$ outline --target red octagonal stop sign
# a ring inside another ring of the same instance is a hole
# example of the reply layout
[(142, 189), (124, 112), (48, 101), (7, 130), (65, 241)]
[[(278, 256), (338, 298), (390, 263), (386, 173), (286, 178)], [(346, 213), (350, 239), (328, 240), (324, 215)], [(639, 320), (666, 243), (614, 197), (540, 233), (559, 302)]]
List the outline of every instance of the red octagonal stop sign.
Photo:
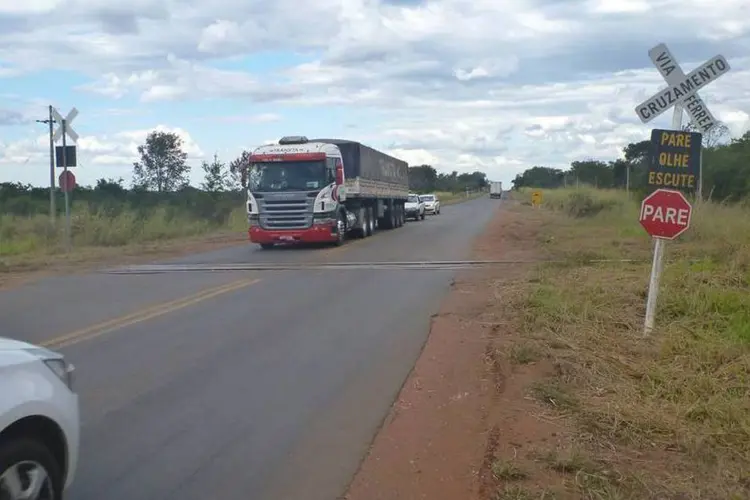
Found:
[(664, 189), (658, 189), (645, 198), (642, 203), (639, 220), (641, 224), (652, 237), (667, 239), (674, 239), (689, 228), (692, 211), (692, 206), (680, 191)]

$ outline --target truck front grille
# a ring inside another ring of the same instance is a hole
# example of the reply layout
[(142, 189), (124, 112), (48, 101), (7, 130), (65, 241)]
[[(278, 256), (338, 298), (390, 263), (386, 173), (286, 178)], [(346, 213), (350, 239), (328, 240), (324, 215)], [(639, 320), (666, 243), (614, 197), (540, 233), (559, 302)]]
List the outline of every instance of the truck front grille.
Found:
[(260, 225), (265, 229), (273, 230), (294, 229), (303, 229), (311, 227), (314, 198), (308, 197), (306, 193), (284, 193), (282, 194), (265, 194), (258, 200), (260, 211)]

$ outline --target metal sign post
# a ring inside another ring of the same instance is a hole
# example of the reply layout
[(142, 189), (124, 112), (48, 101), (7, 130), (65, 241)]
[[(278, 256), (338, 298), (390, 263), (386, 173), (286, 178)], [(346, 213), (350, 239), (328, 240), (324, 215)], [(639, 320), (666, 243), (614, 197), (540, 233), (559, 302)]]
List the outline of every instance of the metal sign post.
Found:
[[(729, 64), (722, 55), (715, 56), (696, 69), (686, 75), (674, 58), (665, 44), (660, 43), (649, 51), (650, 59), (669, 86), (635, 107), (635, 112), (643, 123), (647, 123), (674, 106), (672, 130), (681, 132), (683, 107), (687, 112), (695, 128), (705, 134), (718, 123), (696, 92), (730, 70)], [(640, 220), (654, 240), (654, 253), (649, 286), (643, 334), (648, 335), (654, 327), (657, 300), (665, 250), (665, 239), (673, 239), (686, 230), (689, 225), (692, 208), (681, 192), (659, 189), (643, 201)], [(702, 195), (702, 180), (700, 178), (696, 186), (698, 197)], [(669, 227), (663, 228), (668, 232), (663, 234), (652, 228), (665, 224)], [(680, 224), (680, 214), (687, 217), (687, 224)], [(702, 177), (702, 170), (700, 166), (698, 177)]]
[(56, 210), (55, 179), (55, 170), (54, 147), (54, 127), (53, 108), (50, 104), (49, 109), (49, 137), (50, 159), (50, 217), (52, 225), (55, 226)]
[[(64, 190), (65, 214), (66, 219), (65, 228), (65, 242), (66, 250), (69, 251), (71, 247), (71, 227), (70, 204), (70, 199), (69, 188)], [(66, 134), (66, 124), (67, 120), (63, 119), (61, 123), (62, 135), (62, 165), (64, 174), (67, 175)]]
[(654, 253), (650, 278), (644, 325), (644, 335), (649, 335), (654, 327), (660, 280), (663, 268), (663, 261), (665, 250), (665, 240), (672, 240), (689, 229), (692, 213), (692, 207), (682, 192), (668, 189), (658, 189), (642, 201), (639, 221), (644, 228), (655, 241), (654, 248)]
[[(53, 138), (54, 141), (62, 138), (62, 163), (63, 173), (67, 176), (68, 170), (66, 152), (67, 146), (66, 141), (66, 137), (70, 137), (74, 142), (78, 140), (78, 135), (70, 125), (78, 114), (78, 110), (74, 106), (64, 119), (57, 111), (57, 110), (51, 107), (52, 114), (55, 120), (61, 124), (59, 128), (54, 131)], [(66, 219), (65, 230), (65, 248), (69, 251), (72, 245), (71, 238), (71, 227), (70, 198), (69, 189), (64, 189), (65, 201), (65, 215)]]
[[(654, 250), (653, 259), (648, 291), (644, 327), (644, 335), (649, 335), (653, 329), (655, 322), (657, 303), (665, 251), (665, 239), (651, 235), (654, 242)], [(683, 111), (682, 106), (675, 106), (672, 122), (672, 129), (676, 131), (681, 130), (682, 114)], [(644, 211), (642, 208), (641, 213), (642, 220)], [(644, 200), (642, 207), (646, 204), (646, 198)]]

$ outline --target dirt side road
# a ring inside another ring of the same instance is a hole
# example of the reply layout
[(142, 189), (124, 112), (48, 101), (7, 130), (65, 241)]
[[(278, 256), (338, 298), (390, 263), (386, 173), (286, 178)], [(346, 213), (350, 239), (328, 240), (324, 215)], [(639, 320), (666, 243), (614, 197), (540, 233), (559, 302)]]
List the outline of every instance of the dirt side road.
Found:
[(434, 319), (430, 335), (423, 351), (345, 497), (350, 500), (401, 499), (511, 499), (534, 498), (562, 479), (542, 470), (521, 488), (516, 482), (530, 477), (529, 468), (537, 466), (533, 451), (540, 444), (545, 448), (565, 446), (566, 426), (543, 416), (538, 404), (526, 396), (528, 388), (535, 380), (544, 378), (554, 369), (551, 363), (537, 357), (533, 349), (514, 342), (514, 328), (519, 312), (513, 303), (524, 291), (530, 264), (522, 263), (542, 258), (535, 248), (541, 221), (535, 213), (506, 200), (474, 247), (472, 258), (515, 261), (519, 263), (463, 273), (456, 279), (451, 293)]

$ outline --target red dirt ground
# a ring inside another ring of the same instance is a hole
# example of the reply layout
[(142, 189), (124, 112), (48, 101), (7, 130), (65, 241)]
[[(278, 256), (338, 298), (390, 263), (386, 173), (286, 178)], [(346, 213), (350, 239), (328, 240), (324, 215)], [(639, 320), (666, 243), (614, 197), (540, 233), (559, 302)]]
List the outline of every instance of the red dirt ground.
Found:
[[(539, 406), (527, 396), (529, 384), (548, 375), (553, 368), (546, 360), (519, 366), (511, 365), (506, 354), (509, 342), (514, 336), (514, 322), (518, 315), (511, 299), (523, 292), (530, 265), (517, 263), (463, 273), (455, 280), (451, 292), (434, 318), (429, 338), (421, 355), (392, 408), (344, 498), (348, 500), (401, 499), (473, 499), (504, 498), (496, 495), (503, 482), (492, 469), (495, 462), (507, 460), (534, 467), (533, 451), (537, 444), (546, 449), (565, 439), (565, 427), (542, 415)], [(539, 219), (527, 210), (521, 210), (510, 201), (505, 201), (474, 246), (474, 259), (529, 261), (538, 259), (537, 242)], [(559, 484), (561, 480), (540, 469), (523, 485), (534, 490)]]

